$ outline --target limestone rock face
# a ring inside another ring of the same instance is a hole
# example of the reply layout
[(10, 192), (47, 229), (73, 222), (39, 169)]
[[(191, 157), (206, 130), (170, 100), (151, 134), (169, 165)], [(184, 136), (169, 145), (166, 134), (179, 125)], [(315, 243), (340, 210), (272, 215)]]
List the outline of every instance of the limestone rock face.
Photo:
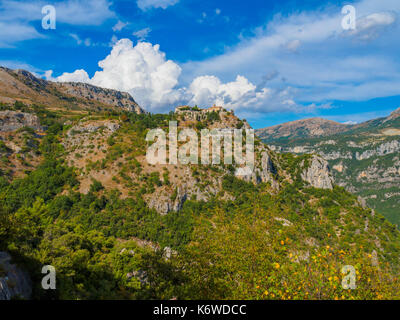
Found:
[(151, 197), (148, 202), (149, 207), (154, 209), (162, 215), (164, 215), (172, 211), (179, 211), (182, 207), (188, 196), (186, 188), (183, 186), (178, 186), (177, 191), (176, 198), (171, 200), (171, 196), (168, 193), (164, 194), (158, 194)]
[(110, 121), (104, 121), (90, 122), (90, 121), (86, 123), (82, 123), (74, 126), (68, 131), (68, 137), (72, 137), (77, 133), (93, 133), (97, 131), (102, 128), (106, 129), (112, 133), (119, 129), (121, 127), (118, 123)]
[(273, 179), (272, 175), (276, 173), (276, 169), (269, 154), (266, 151), (262, 153), (261, 158), (261, 169), (255, 171), (259, 174), (259, 177), (257, 182), (271, 182)]
[(261, 158), (259, 162), (257, 162), (253, 171), (249, 170), (246, 174), (246, 170), (239, 170), (243, 168), (240, 168), (237, 170), (235, 175), (240, 178), (248, 182), (252, 182), (256, 184), (269, 182), (274, 186), (274, 180), (273, 176), (276, 172), (276, 169), (274, 165), (270, 156), (266, 150), (261, 153)]
[(311, 185), (316, 188), (327, 189), (333, 189), (333, 185), (334, 181), (329, 169), (328, 162), (322, 158), (318, 156), (314, 155), (311, 160), (309, 167), (305, 169), (301, 175), (302, 179), (307, 182)]
[(29, 276), (23, 271), (11, 263), (11, 257), (8, 253), (4, 252), (0, 252), (0, 300), (9, 300), (14, 297), (18, 297), (26, 299), (30, 298), (32, 290), (31, 283)]
[(33, 114), (21, 112), (6, 110), (8, 111), (0, 111), (0, 132), (8, 132), (17, 130), (23, 127), (29, 127), (35, 130), (40, 131), (44, 129), (40, 126), (40, 122), (37, 116)]
[(198, 188), (196, 186), (194, 181), (189, 181), (191, 182), (183, 183), (176, 187), (176, 195), (175, 199), (171, 199), (171, 193), (165, 190), (160, 193), (155, 193), (150, 196), (147, 202), (149, 207), (155, 210), (162, 215), (164, 215), (172, 211), (177, 212), (181, 210), (186, 200), (191, 199), (195, 199), (199, 201), (206, 201), (212, 196), (216, 194), (220, 190), (212, 186), (208, 186), (205, 190), (202, 191)]
[(390, 154), (397, 153), (400, 151), (400, 143), (398, 140), (394, 140), (380, 145), (374, 150), (367, 150), (360, 154), (359, 153), (358, 151), (356, 154), (356, 158), (358, 161), (368, 159), (374, 156), (382, 156)]
[(103, 88), (84, 83), (65, 82), (63, 83), (56, 83), (57, 86), (65, 93), (69, 95), (77, 97), (81, 97), (92, 100), (107, 104), (132, 112), (139, 114), (145, 113), (145, 111), (140, 107), (129, 93), (118, 91), (116, 90)]

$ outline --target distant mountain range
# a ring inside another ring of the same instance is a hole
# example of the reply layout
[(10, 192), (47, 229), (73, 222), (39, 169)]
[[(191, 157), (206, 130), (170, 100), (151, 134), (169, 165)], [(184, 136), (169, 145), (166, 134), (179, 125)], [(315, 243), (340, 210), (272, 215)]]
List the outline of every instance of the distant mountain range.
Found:
[(293, 139), (298, 138), (313, 137), (324, 136), (341, 132), (350, 130), (353, 126), (349, 125), (342, 124), (334, 121), (328, 120), (321, 118), (312, 118), (310, 119), (298, 120), (256, 130), (259, 137), (268, 141), (272, 141), (282, 139)]
[(350, 191), (363, 197), (370, 206), (378, 210), (394, 223), (400, 224), (400, 158), (399, 154), (400, 148), (400, 108), (392, 112), (390, 116), (367, 121), (356, 125), (347, 125), (328, 120), (317, 118), (294, 121), (271, 127), (256, 130), (256, 134), (273, 149), (279, 152), (287, 152), (300, 154), (309, 153), (318, 153), (328, 161), (335, 177), (336, 182)]
[(349, 131), (363, 128), (368, 130), (369, 127), (373, 127), (381, 122), (382, 126), (386, 122), (394, 119), (400, 116), (400, 108), (399, 108), (386, 118), (381, 118), (364, 122), (359, 124), (345, 124), (321, 118), (314, 118), (298, 120), (285, 123), (256, 130), (258, 136), (265, 141), (269, 142), (269, 141), (273, 142), (279, 140), (290, 140), (302, 138), (309, 138), (333, 135), (333, 134), (349, 132)]

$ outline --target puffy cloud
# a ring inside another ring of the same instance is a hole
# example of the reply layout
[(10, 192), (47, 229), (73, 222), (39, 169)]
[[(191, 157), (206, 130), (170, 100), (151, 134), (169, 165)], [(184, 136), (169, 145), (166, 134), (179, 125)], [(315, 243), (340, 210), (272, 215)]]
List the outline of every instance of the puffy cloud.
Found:
[[(80, 69), (68, 74), (67, 72), (64, 73), (56, 79), (57, 81), (64, 82), (90, 82), (89, 76), (88, 75), (86, 71), (82, 69)], [(46, 76), (49, 80), (52, 74), (53, 73), (50, 73), (46, 72), (45, 76)]]
[(173, 106), (180, 101), (184, 100), (186, 93), (184, 89), (177, 89), (178, 81), (181, 72), (181, 68), (177, 64), (170, 60), (166, 60), (165, 53), (160, 51), (159, 45), (155, 45), (145, 42), (139, 42), (135, 47), (130, 39), (120, 39), (114, 46), (110, 54), (103, 60), (99, 62), (99, 67), (103, 70), (96, 72), (94, 76), (90, 79), (85, 70), (77, 70), (72, 73), (65, 73), (57, 78), (57, 81), (74, 81), (87, 82), (99, 86), (129, 92), (136, 99), (139, 104), (148, 109), (154, 111), (162, 109), (168, 106)]
[(223, 106), (228, 108), (235, 109), (243, 108), (255, 103), (256, 104), (264, 100), (268, 95), (268, 90), (266, 89), (256, 93), (256, 86), (248, 81), (245, 77), (238, 75), (235, 81), (226, 83), (222, 83), (220, 79), (214, 76), (201, 76), (194, 79), (189, 88), (189, 91), (193, 96), (190, 103), (205, 106), (214, 104)]
[(154, 8), (160, 8), (165, 9), (170, 6), (174, 5), (180, 1), (178, 0), (138, 0), (137, 3), (138, 7), (142, 10), (145, 11)]
[[(278, 73), (275, 71), (264, 76), (262, 82), (256, 85), (243, 76), (237, 75), (235, 80), (230, 82), (223, 82), (220, 78), (210, 75), (196, 77), (190, 84), (188, 88), (182, 86), (179, 82), (181, 71), (180, 66), (174, 62), (166, 59), (165, 53), (161, 52), (159, 45), (153, 45), (147, 42), (138, 42), (135, 47), (130, 39), (122, 39), (115, 43), (109, 55), (103, 60), (99, 62), (99, 67), (103, 70), (97, 71), (91, 79), (85, 70), (80, 69), (70, 73), (65, 73), (56, 78), (52, 78), (52, 72), (45, 75), (49, 80), (62, 81), (86, 82), (97, 86), (129, 92), (135, 98), (139, 104), (148, 110), (154, 112), (169, 111), (179, 104), (188, 104), (206, 107), (214, 104), (238, 111), (250, 113), (254, 111), (265, 112), (276, 110), (299, 111), (304, 107), (297, 104), (295, 100), (296, 89), (289, 87), (278, 89), (265, 88), (266, 83), (277, 77)], [(317, 106), (307, 106), (308, 110)]]
[(299, 104), (294, 100), (298, 90), (289, 86), (279, 89), (269, 88), (265, 87), (266, 82), (276, 77), (276, 72), (265, 76), (262, 83), (257, 86), (244, 77), (239, 75), (236, 77), (235, 81), (224, 83), (216, 76), (201, 76), (194, 79), (190, 85), (187, 91), (192, 97), (189, 104), (194, 105), (198, 105), (203, 107), (213, 105), (213, 104), (237, 111), (238, 114), (251, 118), (256, 116), (256, 114), (265, 113), (276, 111), (287, 112), (312, 112), (316, 109), (325, 108), (330, 108), (330, 105), (318, 105), (314, 104), (304, 105)]
[(156, 109), (162, 107), (167, 103), (179, 100), (180, 92), (174, 89), (177, 85), (181, 70), (177, 64), (170, 60), (166, 60), (165, 54), (159, 50), (159, 45), (154, 45), (144, 42), (139, 42), (134, 48), (132, 42), (128, 39), (122, 39), (115, 44), (110, 54), (104, 60), (99, 62), (99, 66), (104, 70), (96, 72), (91, 82), (96, 85), (130, 92), (137, 99), (139, 103), (152, 109)]

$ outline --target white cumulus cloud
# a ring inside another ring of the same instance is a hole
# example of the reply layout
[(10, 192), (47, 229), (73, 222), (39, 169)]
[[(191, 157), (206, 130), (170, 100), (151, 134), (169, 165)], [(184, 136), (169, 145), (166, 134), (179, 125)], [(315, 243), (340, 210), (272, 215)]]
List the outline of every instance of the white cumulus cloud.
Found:
[(224, 82), (218, 77), (211, 75), (198, 76), (192, 80), (187, 88), (180, 84), (181, 67), (171, 60), (167, 60), (165, 53), (161, 51), (159, 45), (153, 45), (147, 42), (138, 42), (135, 47), (130, 39), (122, 39), (114, 44), (110, 54), (98, 64), (102, 71), (97, 71), (91, 79), (85, 70), (80, 69), (70, 73), (65, 73), (54, 79), (49, 73), (47, 79), (64, 82), (68, 81), (85, 82), (102, 87), (128, 92), (132, 95), (141, 106), (152, 112), (162, 112), (172, 110), (176, 105), (183, 104), (198, 105), (203, 108), (214, 104), (242, 112), (281, 110), (300, 111), (301, 107), (294, 101), (296, 90), (289, 87), (281, 89), (265, 88), (266, 80), (261, 84), (256, 85), (243, 76), (237, 75), (234, 81)]
[[(86, 71), (82, 69), (79, 69), (71, 73), (67, 73), (67, 72), (64, 73), (60, 76), (56, 78), (57, 81), (64, 82), (90, 82), (89, 76), (88, 75)], [(47, 78), (50, 80), (52, 79), (50, 78), (52, 73), (48, 73), (46, 72), (48, 76)]]
[(201, 76), (194, 79), (189, 88), (189, 92), (194, 96), (189, 103), (204, 106), (209, 106), (214, 104), (232, 109), (237, 109), (246, 107), (250, 104), (259, 103), (267, 98), (269, 93), (267, 89), (256, 93), (256, 86), (243, 76), (238, 75), (235, 81), (226, 83), (222, 83), (220, 79), (214, 76)]
[(184, 98), (185, 94), (184, 89), (177, 89), (178, 81), (181, 71), (180, 66), (165, 57), (165, 53), (161, 52), (158, 45), (153, 45), (146, 42), (139, 42), (135, 47), (130, 39), (122, 39), (115, 43), (111, 52), (105, 59), (99, 62), (99, 66), (102, 70), (96, 72), (94, 76), (90, 79), (86, 71), (82, 70), (77, 70), (72, 73), (65, 73), (55, 79), (58, 81), (72, 81), (87, 82), (97, 86), (129, 92), (137, 101), (141, 105), (149, 110), (155, 111), (163, 108), (167, 105), (173, 105)]

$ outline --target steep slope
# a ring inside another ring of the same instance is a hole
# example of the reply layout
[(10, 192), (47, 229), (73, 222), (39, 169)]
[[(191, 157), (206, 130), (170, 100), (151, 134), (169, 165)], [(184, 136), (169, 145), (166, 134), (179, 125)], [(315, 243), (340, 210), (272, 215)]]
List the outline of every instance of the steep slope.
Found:
[(46, 135), (43, 131), (52, 132), (59, 130), (63, 123), (72, 119), (80, 118), (94, 112), (99, 113), (118, 113), (125, 111), (140, 114), (145, 113), (128, 93), (98, 87), (81, 83), (55, 83), (38, 78), (24, 70), (13, 70), (0, 67), (0, 172), (8, 177), (20, 177), (33, 170), (42, 160), (39, 149), (40, 140)]
[[(276, 153), (258, 139), (254, 142), (255, 156), (254, 170), (244, 175), (237, 175), (243, 164), (150, 164), (146, 159), (146, 151), (151, 143), (145, 139), (150, 129), (169, 131), (171, 121), (176, 121), (179, 132), (192, 127), (198, 133), (205, 128), (233, 129), (249, 128), (247, 123), (237, 118), (232, 112), (216, 107), (205, 109), (183, 107), (168, 115), (138, 114), (122, 110), (118, 112), (95, 112), (81, 117), (63, 116), (51, 106), (39, 108), (18, 104), (24, 111), (44, 122), (41, 134), (34, 128), (25, 126), (16, 130), (8, 123), (7, 139), (3, 140), (4, 157), (11, 161), (19, 153), (27, 160), (35, 155), (39, 163), (19, 177), (6, 173), (0, 173), (0, 249), (8, 252), (23, 269), (28, 270), (32, 280), (32, 297), (39, 299), (323, 299), (376, 299), (399, 298), (400, 232), (379, 214), (363, 206), (358, 199), (334, 183), (326, 161), (318, 156)], [(57, 291), (44, 291), (40, 286), (42, 265), (53, 265), (57, 271)], [(346, 264), (356, 268), (356, 290), (343, 290), (341, 270)], [(12, 142), (22, 149), (31, 138), (36, 146), (25, 153), (10, 151)], [(12, 105), (3, 105), (4, 110), (20, 112)], [(184, 147), (185, 139), (180, 139), (179, 148)]]
[(298, 154), (311, 153), (316, 153), (328, 160), (336, 181), (340, 185), (364, 198), (368, 204), (386, 216), (393, 223), (400, 224), (400, 192), (399, 188), (400, 182), (400, 160), (399, 156), (400, 146), (400, 109), (396, 109), (389, 117), (372, 120), (353, 126), (341, 133), (312, 137), (288, 136), (284, 139), (275, 139), (274, 135), (263, 135), (263, 141), (267, 142), (275, 150), (282, 152), (293, 152)]
[(140, 114), (144, 112), (129, 94), (110, 89), (106, 89), (82, 83), (62, 83), (47, 81), (36, 77), (28, 71), (22, 70), (12, 70), (4, 67), (0, 67), (0, 103), (13, 103), (19, 101), (29, 105), (33, 104), (51, 106), (52, 110), (59, 110), (70, 113), (86, 113), (89, 111), (111, 110), (122, 109)]

